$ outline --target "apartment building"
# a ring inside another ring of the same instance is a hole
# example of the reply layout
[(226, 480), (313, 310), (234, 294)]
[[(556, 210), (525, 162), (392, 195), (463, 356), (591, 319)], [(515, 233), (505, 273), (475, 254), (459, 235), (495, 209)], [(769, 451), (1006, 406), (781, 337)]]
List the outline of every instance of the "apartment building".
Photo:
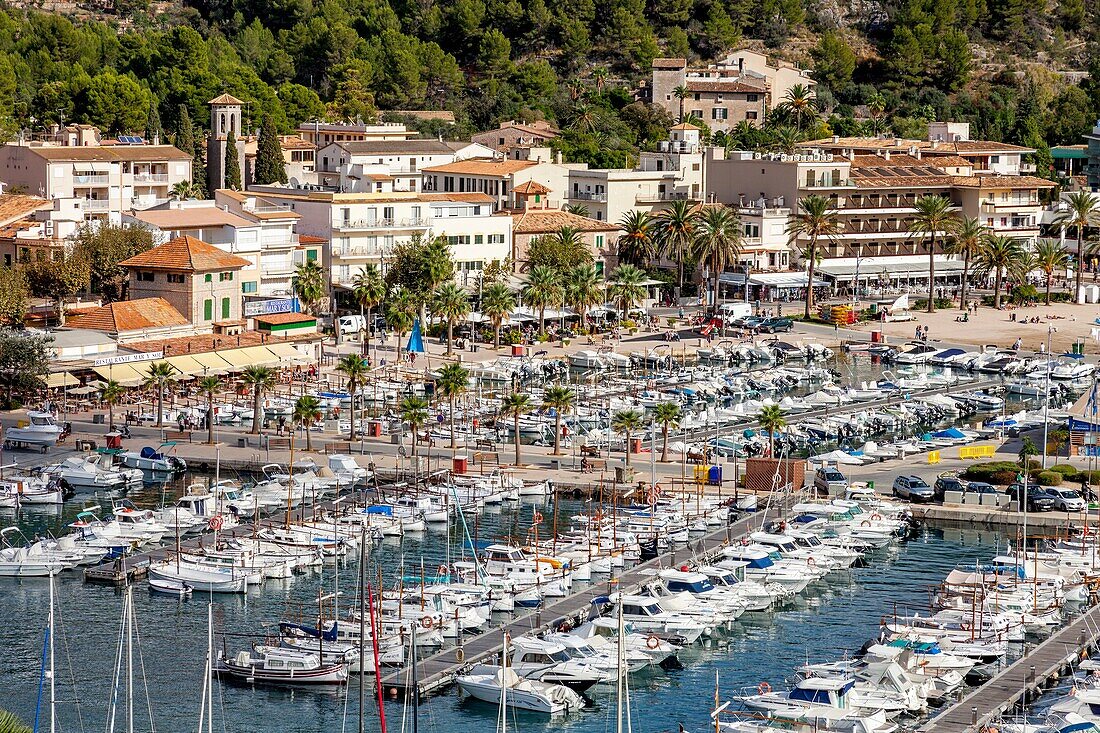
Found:
[(355, 193), (378, 193), (388, 188), (402, 192), (419, 192), (422, 186), (422, 170), (453, 162), (458, 155), (451, 144), (436, 140), (410, 140), (363, 141), (330, 143), (317, 152), (317, 183), (322, 186), (335, 187), (342, 192)]
[(0, 148), (0, 179), (10, 188), (17, 188), (26, 193), (48, 199), (77, 199), (87, 219), (120, 223), (123, 211), (149, 208), (167, 201), (174, 184), (191, 180), (191, 156), (172, 146), (132, 142), (102, 141), (97, 145), (88, 137), (81, 146), (47, 144), (36, 141), (8, 143)]
[(493, 199), (489, 195), (475, 192), (421, 193), (394, 191), (390, 182), (391, 187), (380, 192), (360, 193), (343, 193), (330, 190), (291, 189), (280, 187), (259, 187), (248, 192), (255, 197), (257, 208), (280, 207), (301, 217), (296, 228), (303, 235), (312, 235), (329, 242), (325, 260), (334, 284), (349, 285), (363, 265), (374, 264), (385, 270), (387, 254), (396, 246), (418, 236), (443, 236), (447, 238), (457, 265), (457, 280), (464, 284), (473, 282), (486, 264), (508, 259), (512, 240), (511, 218), (493, 215)]
[(521, 152), (532, 148), (545, 147), (560, 134), (549, 122), (538, 120), (527, 123), (513, 121), (502, 122), (497, 129), (478, 133), (471, 137), (472, 142), (482, 144), (511, 159), (523, 159), (527, 157)]
[(789, 270), (795, 256), (788, 243), (787, 228), (792, 211), (788, 206), (781, 206), (778, 201), (760, 199), (741, 203), (736, 209), (742, 227), (741, 254), (733, 267), (748, 268), (752, 271), (784, 271)]
[(587, 208), (590, 216), (598, 221), (619, 223), (627, 212), (634, 210), (655, 214), (675, 200), (701, 201), (705, 190), (705, 152), (701, 144), (699, 128), (682, 122), (669, 130), (669, 140), (659, 142), (656, 151), (641, 152), (637, 167), (633, 169), (590, 169), (586, 166), (570, 166), (568, 173), (568, 192), (566, 197), (569, 204)]
[[(293, 185), (317, 184), (317, 180), (315, 159), (316, 153), (315, 146), (296, 135), (280, 135), (278, 137), (288, 181)], [(245, 180), (250, 186), (254, 181), (255, 162), (258, 150), (258, 135), (250, 135), (244, 140), (245, 162)]]
[(33, 196), (14, 194), (1, 194), (0, 199), (0, 261), (5, 266), (42, 259), (58, 259), (62, 257), (66, 246), (84, 223), (84, 217), (80, 202), (70, 199), (59, 199), (51, 200)]
[[(548, 208), (560, 208), (568, 185), (570, 168), (559, 163), (552, 163), (541, 160), (516, 160), (492, 158), (473, 158), (422, 169), (423, 175), (423, 191), (441, 193), (474, 193), (485, 194), (492, 202), (493, 211), (521, 208), (522, 196), (517, 197), (514, 190), (525, 183), (532, 182), (548, 189), (546, 196), (551, 197)], [(538, 202), (541, 206), (545, 202), (540, 198)]]
[(534, 205), (533, 200), (529, 205), (496, 218), (511, 219), (514, 239), (511, 252), (514, 272), (523, 272), (527, 270), (527, 253), (532, 241), (540, 237), (557, 234), (566, 227), (574, 231), (589, 248), (592, 253), (596, 267), (600, 272), (613, 270), (617, 261), (617, 245), (619, 229), (615, 224), (599, 221), (568, 212)]
[(317, 121), (304, 123), (295, 130), (297, 136), (319, 149), (334, 142), (382, 141), (406, 140), (417, 136), (416, 131), (408, 129), (404, 123), (359, 124), (327, 123)]

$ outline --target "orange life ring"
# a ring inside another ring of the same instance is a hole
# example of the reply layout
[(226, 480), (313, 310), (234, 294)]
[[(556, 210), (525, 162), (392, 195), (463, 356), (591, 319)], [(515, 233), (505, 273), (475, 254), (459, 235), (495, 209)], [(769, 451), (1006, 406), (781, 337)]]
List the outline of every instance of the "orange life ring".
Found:
[(760, 695), (764, 695), (770, 693), (771, 689), (772, 689), (770, 685), (767, 681), (762, 681), (758, 686), (758, 691)]
[(425, 629), (429, 629), (433, 628), (433, 621), (431, 617), (427, 617), (422, 618), (421, 622), (421, 626), (425, 628)]
[(871, 515), (871, 519), (874, 520), (879, 520), (884, 519), (882, 515), (876, 512)]
[(647, 637), (646, 641), (646, 645), (648, 649), (655, 650), (660, 646), (660, 642), (659, 638), (652, 634)]
[(871, 526), (871, 522), (868, 520), (864, 520), (861, 522), (861, 526), (865, 527), (870, 526)]
[(223, 518), (219, 515), (215, 515), (210, 518), (208, 524), (211, 529), (217, 531), (221, 529), (223, 525)]
[(812, 566), (810, 567), (816, 566), (816, 560), (812, 557), (807, 557), (806, 560), (807, 565)]

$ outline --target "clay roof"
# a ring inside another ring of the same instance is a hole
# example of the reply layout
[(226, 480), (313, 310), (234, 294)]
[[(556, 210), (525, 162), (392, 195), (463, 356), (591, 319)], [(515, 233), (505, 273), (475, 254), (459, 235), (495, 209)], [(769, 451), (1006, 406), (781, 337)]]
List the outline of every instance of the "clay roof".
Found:
[(451, 154), (453, 150), (443, 142), (436, 140), (413, 140), (385, 140), (345, 141), (334, 143), (353, 155), (405, 155)]
[(393, 116), (410, 117), (422, 120), (437, 120), (451, 123), (455, 122), (455, 116), (453, 111), (447, 110), (389, 110), (380, 113), (385, 116)]
[(326, 238), (310, 235), (302, 234), (299, 237), (299, 243), (303, 245), (323, 244), (328, 242)]
[(860, 188), (905, 188), (950, 187), (953, 178), (945, 174), (937, 176), (916, 176), (912, 175), (900, 176), (884, 176), (866, 177), (852, 176), (853, 183)]
[(923, 155), (927, 156), (943, 154), (948, 156), (963, 153), (973, 154), (984, 152), (996, 153), (1001, 152), (1033, 152), (1032, 148), (991, 141), (941, 141), (933, 142), (925, 140), (871, 137), (841, 137), (837, 139), (825, 138), (798, 143), (799, 147), (806, 148), (878, 150), (916, 148), (921, 150)]
[(307, 141), (297, 135), (281, 135), (279, 138), (281, 148), (285, 150), (308, 149), (312, 150), (317, 148), (314, 144)]
[(303, 313), (278, 313), (274, 314), (265, 314), (254, 316), (254, 320), (260, 323), (264, 323), (270, 325), (279, 325), (291, 323), (297, 323), (316, 322), (316, 317), (312, 315)]
[(186, 235), (175, 238), (164, 244), (118, 263), (124, 267), (197, 272), (237, 269), (250, 265), (248, 260), (226, 252), (191, 236)]
[(549, 193), (551, 189), (533, 180), (516, 186), (513, 190), (515, 193), (526, 194), (544, 194)]
[(670, 128), (672, 130), (697, 130), (701, 129), (697, 126), (686, 122), (682, 122)]
[(318, 340), (317, 334), (282, 334), (276, 339), (256, 331), (246, 330), (238, 334), (231, 335), (219, 334), (210, 334), (194, 336), (181, 336), (164, 339), (151, 339), (126, 344), (126, 349), (145, 353), (159, 351), (164, 351), (166, 357), (209, 352), (213, 351), (284, 342), (309, 343)]
[(208, 105), (243, 105), (244, 102), (226, 93), (221, 94), (208, 102)]
[(883, 156), (872, 154), (859, 154), (851, 156), (851, 168), (854, 170), (858, 168), (868, 167), (889, 166), (925, 166), (929, 164), (913, 156), (905, 154), (891, 154), (889, 158)]
[(535, 161), (511, 160), (500, 160), (480, 158), (473, 158), (422, 169), (424, 172), (441, 173), (452, 173), (473, 175), (496, 176), (504, 177), (539, 164)]
[(146, 329), (188, 325), (188, 320), (163, 298), (155, 297), (110, 303), (95, 309), (86, 314), (69, 319), (67, 325), (72, 328), (94, 330), (112, 333), (118, 333)]
[(49, 210), (53, 208), (52, 201), (34, 196), (14, 194), (1, 194), (0, 199), (0, 223), (7, 224), (22, 219), (39, 210)]
[(955, 176), (952, 180), (952, 185), (960, 187), (973, 188), (1008, 188), (1012, 189), (1051, 188), (1056, 185), (1051, 181), (1033, 176), (975, 175), (977, 176)]
[(957, 155), (925, 155), (925, 160), (929, 163), (938, 167), (973, 167), (974, 162)]
[(548, 209), (526, 209), (528, 210), (508, 212), (513, 218), (514, 234), (544, 234), (556, 232), (565, 226), (584, 232), (603, 232), (616, 231), (620, 228), (616, 225), (577, 215), (567, 211)]
[(36, 155), (49, 161), (101, 162), (180, 160), (191, 160), (191, 156), (170, 145), (128, 145), (106, 146), (52, 146), (32, 145), (26, 149)]
[(687, 63), (686, 58), (655, 58), (652, 63), (652, 68), (657, 69), (677, 69), (686, 67)]
[(748, 84), (741, 81), (707, 80), (688, 80), (686, 84), (688, 91), (693, 92), (728, 93), (762, 93), (766, 91), (764, 87)]
[(244, 227), (256, 226), (254, 223), (235, 214), (215, 206), (160, 209), (151, 209), (136, 211), (131, 214), (133, 218), (163, 230), (188, 230), (219, 226)]

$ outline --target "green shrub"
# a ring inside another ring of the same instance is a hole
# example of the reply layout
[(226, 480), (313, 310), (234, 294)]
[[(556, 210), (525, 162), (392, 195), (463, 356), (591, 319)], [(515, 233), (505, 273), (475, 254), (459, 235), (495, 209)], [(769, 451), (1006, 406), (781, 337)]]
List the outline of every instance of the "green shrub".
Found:
[(1016, 481), (1019, 474), (1017, 470), (1001, 470), (993, 473), (986, 482), (995, 485), (1007, 486)]
[(1059, 474), (1068, 479), (1073, 477), (1078, 473), (1078, 469), (1074, 466), (1067, 464), (1058, 464), (1051, 467), (1049, 470)]
[(1020, 470), (1017, 463), (1010, 461), (994, 461), (996, 462), (975, 463), (967, 467), (962, 475), (964, 479), (997, 483), (991, 480), (994, 475), (1007, 472), (1011, 472), (1013, 478), (1009, 481), (1014, 480), (1016, 475)]
[(1038, 484), (1042, 486), (1057, 486), (1061, 484), (1063, 480), (1062, 474), (1054, 471), (1041, 471), (1036, 478)]
[(1012, 289), (1010, 296), (1011, 303), (1020, 304), (1027, 302), (1036, 302), (1039, 298), (1039, 292), (1033, 285), (1018, 285)]
[(1079, 471), (1069, 479), (1077, 483), (1084, 484), (1087, 480), (1090, 486), (1095, 487), (1100, 485), (1100, 470), (1087, 471)]

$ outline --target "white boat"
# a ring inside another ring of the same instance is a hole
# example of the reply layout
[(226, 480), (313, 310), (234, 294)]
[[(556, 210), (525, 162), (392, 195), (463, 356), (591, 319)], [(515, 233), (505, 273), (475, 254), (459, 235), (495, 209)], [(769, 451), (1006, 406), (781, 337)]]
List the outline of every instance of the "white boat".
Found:
[(928, 362), (933, 356), (937, 354), (940, 350), (926, 343), (920, 342), (910, 344), (906, 349), (896, 354), (895, 361), (900, 364), (923, 364)]
[(119, 463), (128, 468), (134, 468), (156, 474), (164, 474), (185, 471), (187, 467), (186, 462), (177, 456), (170, 455), (163, 449), (174, 447), (175, 443), (164, 443), (157, 450), (147, 445), (139, 451), (125, 451), (118, 454)]
[(151, 592), (172, 596), (183, 599), (189, 598), (192, 595), (193, 589), (189, 584), (178, 581), (155, 577), (150, 577), (148, 581)]
[(40, 554), (36, 555), (31, 553), (30, 548), (12, 545), (9, 539), (12, 535), (22, 535), (17, 527), (8, 527), (0, 532), (0, 541), (3, 545), (0, 549), (0, 577), (43, 577), (52, 575), (66, 568), (66, 564), (47, 555)]
[(45, 449), (57, 443), (64, 428), (56, 423), (51, 413), (38, 411), (28, 411), (26, 421), (19, 421), (18, 425), (7, 428), (4, 434), (4, 443), (6, 448), (23, 445)]
[(246, 590), (248, 575), (238, 572), (233, 567), (219, 567), (178, 560), (168, 560), (150, 563), (148, 572), (151, 580), (156, 579), (184, 583), (201, 592), (234, 593), (242, 593)]
[(344, 663), (325, 664), (316, 653), (276, 647), (265, 647), (261, 650), (240, 651), (233, 658), (223, 656), (215, 672), (225, 674), (249, 683), (289, 685), (322, 684), (344, 684), (348, 678), (348, 668)]
[(456, 678), (456, 683), (462, 691), (474, 698), (486, 702), (499, 705), (504, 691), (509, 707), (547, 714), (559, 714), (581, 709), (584, 705), (584, 700), (579, 694), (562, 685), (543, 683), (520, 678), (512, 668), (503, 668), (492, 674), (479, 674), (461, 675)]
[(75, 490), (115, 490), (142, 484), (144, 477), (140, 469), (132, 468), (120, 469), (104, 465), (101, 453), (85, 456), (70, 456), (61, 462), (44, 468), (43, 473), (57, 478)]
[(0, 481), (0, 507), (9, 507), (33, 505), (60, 505), (64, 503), (65, 493), (59, 483), (41, 475), (35, 476), (14, 476)]

